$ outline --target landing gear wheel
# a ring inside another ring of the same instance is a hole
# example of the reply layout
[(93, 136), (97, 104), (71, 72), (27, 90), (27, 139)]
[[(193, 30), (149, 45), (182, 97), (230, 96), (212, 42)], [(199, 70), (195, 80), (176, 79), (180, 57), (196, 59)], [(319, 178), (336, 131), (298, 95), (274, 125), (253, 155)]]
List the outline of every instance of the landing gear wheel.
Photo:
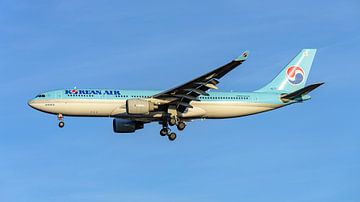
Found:
[(62, 120), (61, 123), (60, 121), (58, 125), (61, 129), (62, 128), (66, 125), (65, 124)]
[(169, 125), (172, 126), (176, 125), (176, 119), (175, 118), (171, 118), (169, 121)]
[(170, 141), (174, 141), (177, 137), (178, 136), (174, 133), (170, 133), (168, 136), (168, 137)]
[(160, 132), (161, 137), (162, 136), (164, 136), (168, 135), (169, 130), (167, 129), (169, 128), (163, 128)]
[(179, 131), (183, 131), (185, 129), (186, 125), (184, 122), (179, 122), (177, 126), (177, 128)]

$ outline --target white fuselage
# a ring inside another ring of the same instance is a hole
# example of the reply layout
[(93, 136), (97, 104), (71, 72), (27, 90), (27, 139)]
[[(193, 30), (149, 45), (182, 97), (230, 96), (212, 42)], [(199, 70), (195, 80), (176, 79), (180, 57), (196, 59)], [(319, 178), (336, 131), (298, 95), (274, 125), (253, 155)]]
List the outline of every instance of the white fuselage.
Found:
[[(111, 117), (145, 121), (147, 122), (161, 120), (164, 116), (164, 110), (155, 110), (147, 114), (135, 115), (127, 113), (126, 105), (126, 101), (130, 99), (135, 99), (148, 100), (161, 106), (161, 103), (157, 103), (158, 101), (151, 96), (160, 91), (135, 91), (119, 90), (97, 89), (91, 89), (89, 90), (77, 90), (72, 93), (72, 90), (60, 90), (47, 92), (39, 95), (35, 98), (29, 101), (30, 106), (40, 111), (53, 114), (68, 116), (81, 116), (104, 117)], [(186, 120), (207, 118), (209, 119), (234, 118), (269, 111), (287, 105), (280, 100), (280, 94), (265, 93), (247, 92), (243, 93), (239, 92), (209, 92), (209, 96), (199, 96), (199, 101), (193, 101), (189, 104), (193, 107), (187, 109), (185, 113), (177, 113), (178, 117)]]
[[(32, 107), (44, 112), (55, 114), (62, 114), (66, 116), (83, 116), (106, 117), (131, 118), (131, 117), (144, 118), (161, 118), (163, 113), (161, 112), (153, 112), (147, 115), (136, 116), (128, 115), (126, 112), (126, 100), (96, 99), (50, 99), (48, 100), (34, 100), (29, 103)], [(254, 114), (271, 110), (281, 107), (281, 104), (259, 103), (228, 101), (193, 101), (191, 104), (194, 108), (189, 108), (187, 112), (179, 115), (179, 117), (186, 119), (192, 119), (207, 118), (211, 119), (230, 118), (239, 117)]]

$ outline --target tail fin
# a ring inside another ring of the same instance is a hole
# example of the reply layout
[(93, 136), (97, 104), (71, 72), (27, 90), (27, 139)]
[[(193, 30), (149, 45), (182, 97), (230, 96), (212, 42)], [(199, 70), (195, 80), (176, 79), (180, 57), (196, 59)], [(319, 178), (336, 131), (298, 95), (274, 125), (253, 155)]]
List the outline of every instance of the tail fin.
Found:
[(275, 78), (269, 84), (255, 92), (293, 92), (298, 90), (304, 88), (311, 69), (312, 64), (316, 53), (316, 49), (303, 49)]

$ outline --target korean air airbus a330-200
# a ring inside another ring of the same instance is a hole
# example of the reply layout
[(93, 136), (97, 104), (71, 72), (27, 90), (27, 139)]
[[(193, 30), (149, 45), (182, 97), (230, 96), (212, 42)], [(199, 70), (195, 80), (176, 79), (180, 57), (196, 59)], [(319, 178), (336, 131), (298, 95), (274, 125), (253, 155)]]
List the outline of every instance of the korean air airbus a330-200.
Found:
[(170, 126), (176, 126), (179, 131), (184, 130), (188, 122), (198, 119), (218, 119), (233, 118), (251, 115), (276, 109), (296, 103), (302, 102), (310, 99), (309, 93), (324, 83), (318, 83), (305, 86), (317, 49), (304, 49), (266, 86), (253, 92), (228, 92), (208, 91), (218, 89), (219, 80), (228, 73), (243, 63), (248, 57), (249, 53), (245, 52), (239, 57), (227, 64), (177, 87), (163, 91), (96, 89), (68, 89), (45, 92), (38, 95), (27, 103), (33, 108), (43, 112), (57, 115), (60, 129), (64, 127), (63, 116), (94, 117), (113, 117), (113, 129), (115, 133), (131, 133), (143, 128), (146, 123), (157, 122), (161, 124), (162, 128), (160, 132), (161, 136), (166, 136), (172, 141), (176, 140), (177, 134), (171, 131)]

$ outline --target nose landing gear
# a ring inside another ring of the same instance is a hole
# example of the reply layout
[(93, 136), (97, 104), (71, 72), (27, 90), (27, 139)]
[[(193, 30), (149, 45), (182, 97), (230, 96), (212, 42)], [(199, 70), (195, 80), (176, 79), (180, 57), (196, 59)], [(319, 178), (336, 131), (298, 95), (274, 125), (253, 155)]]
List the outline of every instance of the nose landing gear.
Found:
[(58, 117), (59, 122), (58, 126), (60, 127), (58, 128), (62, 128), (66, 125), (65, 124), (63, 120), (63, 115), (62, 114), (58, 114), (57, 119)]
[(61, 129), (62, 128), (65, 126), (65, 123), (61, 121), (61, 123), (60, 121), (58, 125)]

